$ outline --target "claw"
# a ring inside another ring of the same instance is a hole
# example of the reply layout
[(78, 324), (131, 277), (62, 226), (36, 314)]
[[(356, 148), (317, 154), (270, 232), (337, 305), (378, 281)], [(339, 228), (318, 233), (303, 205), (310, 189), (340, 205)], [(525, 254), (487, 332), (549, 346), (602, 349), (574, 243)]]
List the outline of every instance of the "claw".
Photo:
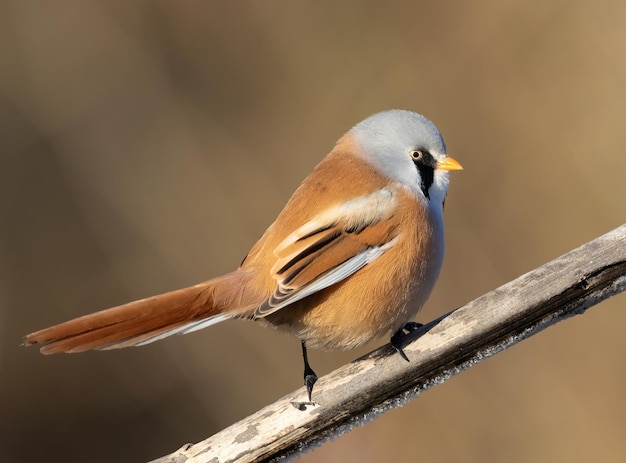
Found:
[(407, 323), (395, 333), (391, 336), (390, 342), (394, 349), (399, 353), (402, 358), (408, 362), (409, 360), (405, 353), (404, 353), (402, 345), (405, 338), (412, 332), (417, 330), (423, 326), (423, 325), (417, 322), (412, 321)]

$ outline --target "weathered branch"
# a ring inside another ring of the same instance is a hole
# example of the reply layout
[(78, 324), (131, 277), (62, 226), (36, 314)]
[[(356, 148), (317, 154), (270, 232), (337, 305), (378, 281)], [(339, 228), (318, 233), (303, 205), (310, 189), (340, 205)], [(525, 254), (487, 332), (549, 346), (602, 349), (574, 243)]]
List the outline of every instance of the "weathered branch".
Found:
[(152, 463), (195, 462), (258, 462), (294, 456), (311, 445), (342, 433), (416, 397), (423, 391), (446, 380), (467, 368), (563, 319), (582, 313), (591, 306), (626, 289), (626, 224), (508, 283), (433, 321), (417, 331), (404, 349), (411, 362), (406, 362), (387, 345), (319, 379), (314, 392), (315, 405), (307, 404), (303, 387), (198, 444), (185, 446), (172, 454), (158, 459)]

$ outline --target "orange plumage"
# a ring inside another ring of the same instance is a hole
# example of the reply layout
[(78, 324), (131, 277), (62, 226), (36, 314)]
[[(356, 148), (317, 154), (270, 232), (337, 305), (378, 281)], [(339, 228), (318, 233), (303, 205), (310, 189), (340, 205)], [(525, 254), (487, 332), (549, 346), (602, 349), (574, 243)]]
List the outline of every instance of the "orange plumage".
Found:
[[(322, 348), (353, 348), (388, 332), (401, 330), (423, 305), (435, 284), (443, 259), (443, 233), (442, 208), (447, 186), (447, 171), (460, 169), (460, 164), (445, 155), (445, 146), (435, 126), (422, 116), (404, 111), (388, 111), (366, 119), (341, 138), (331, 152), (300, 185), (276, 220), (252, 248), (238, 269), (233, 272), (197, 285), (129, 303), (81, 317), (26, 335), (25, 345), (44, 344), (40, 351), (47, 354), (98, 349), (105, 350), (149, 343), (174, 334), (184, 334), (230, 318), (252, 318), (287, 331), (300, 338), (304, 345)], [(310, 394), (315, 377), (305, 357), (305, 366), (311, 374), (306, 382)]]

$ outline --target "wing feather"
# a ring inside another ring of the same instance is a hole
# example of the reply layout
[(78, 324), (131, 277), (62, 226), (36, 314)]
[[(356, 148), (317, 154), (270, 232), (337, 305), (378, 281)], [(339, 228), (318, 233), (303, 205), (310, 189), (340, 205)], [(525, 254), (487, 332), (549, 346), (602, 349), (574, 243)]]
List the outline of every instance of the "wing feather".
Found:
[(275, 253), (277, 260), (271, 271), (277, 285), (273, 294), (256, 309), (254, 317), (264, 317), (308, 296), (343, 280), (377, 258), (394, 244), (397, 233), (397, 223), (393, 219), (396, 207), (396, 198), (393, 188), (384, 188), (365, 196), (351, 200), (328, 209), (297, 229), (277, 246)]

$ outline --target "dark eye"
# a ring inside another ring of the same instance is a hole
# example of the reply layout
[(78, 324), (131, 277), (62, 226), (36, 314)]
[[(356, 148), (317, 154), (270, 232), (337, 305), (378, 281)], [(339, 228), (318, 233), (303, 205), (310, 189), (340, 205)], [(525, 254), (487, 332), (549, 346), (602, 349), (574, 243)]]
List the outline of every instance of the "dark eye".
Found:
[(422, 150), (414, 150), (410, 152), (411, 158), (415, 161), (419, 161), (423, 159), (424, 155), (424, 154)]

